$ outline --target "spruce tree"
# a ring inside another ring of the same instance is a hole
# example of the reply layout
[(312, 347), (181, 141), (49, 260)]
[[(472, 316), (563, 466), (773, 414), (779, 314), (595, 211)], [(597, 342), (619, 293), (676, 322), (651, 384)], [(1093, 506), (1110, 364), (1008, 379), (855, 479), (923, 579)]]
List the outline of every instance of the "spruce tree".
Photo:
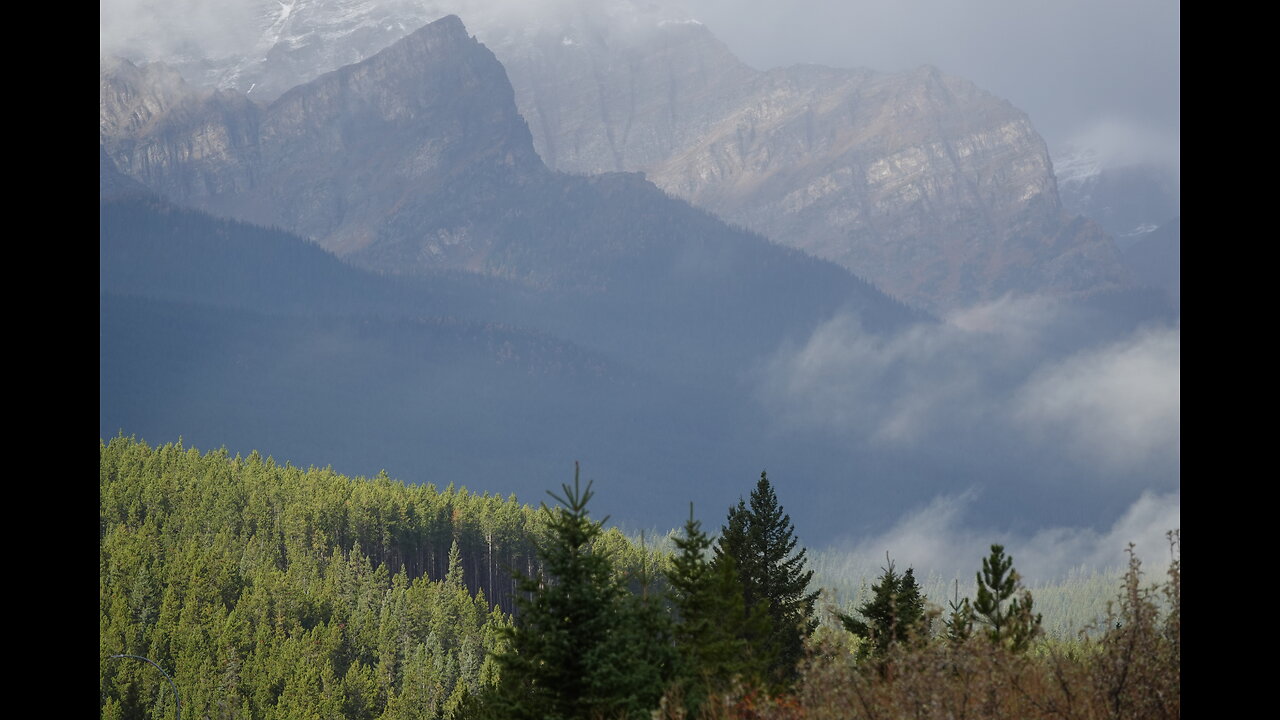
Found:
[(849, 615), (839, 614), (839, 618), (847, 630), (868, 640), (876, 653), (882, 654), (890, 645), (927, 637), (929, 626), (925, 610), (925, 600), (914, 577), (913, 567), (901, 575), (896, 572), (893, 561), (886, 554), (887, 564), (878, 583), (872, 586), (873, 597), (856, 609), (863, 619), (859, 619)]
[(736, 678), (749, 683), (758, 682), (766, 669), (760, 658), (754, 657), (744, 635), (767, 638), (768, 618), (762, 611), (750, 619), (747, 615), (738, 574), (732, 556), (726, 556), (714, 566), (707, 555), (713, 543), (694, 518), (692, 505), (683, 536), (674, 538), (676, 550), (668, 577), (673, 607), (676, 613), (675, 640), (680, 659), (679, 684), (690, 716), (696, 716), (711, 695), (729, 689)]
[(749, 506), (741, 499), (736, 508), (731, 508), (716, 549), (717, 564), (731, 556), (738, 568), (741, 592), (748, 615), (761, 611), (767, 614), (771, 626), (764, 638), (753, 637), (749, 629), (742, 634), (757, 656), (770, 657), (769, 672), (772, 681), (779, 685), (788, 685), (796, 676), (796, 665), (803, 655), (805, 640), (817, 626), (814, 609), (818, 592), (807, 592), (813, 572), (805, 569), (805, 549), (796, 550), (798, 543), (791, 520), (780, 505), (766, 473), (762, 472), (756, 488), (751, 494)]
[(563, 496), (548, 493), (562, 505), (553, 511), (543, 503), (548, 535), (537, 549), (546, 574), (545, 580), (522, 576), (518, 586), (529, 597), (521, 597), (515, 626), (508, 632), (509, 650), (499, 656), (501, 683), (485, 708), (491, 717), (560, 720), (595, 718), (646, 717), (649, 710), (657, 706), (662, 690), (664, 669), (652, 667), (652, 653), (636, 651), (649, 640), (644, 606), (627, 591), (609, 556), (593, 550), (593, 541), (601, 534), (603, 522), (591, 521), (585, 508), (592, 495), (591, 482), (582, 490), (576, 465), (574, 486), (562, 485)]
[(958, 592), (958, 578), (956, 582), (954, 599), (948, 602), (950, 612), (949, 617), (944, 621), (947, 639), (954, 645), (959, 645), (971, 638), (974, 619), (974, 614), (969, 598), (960, 598)]

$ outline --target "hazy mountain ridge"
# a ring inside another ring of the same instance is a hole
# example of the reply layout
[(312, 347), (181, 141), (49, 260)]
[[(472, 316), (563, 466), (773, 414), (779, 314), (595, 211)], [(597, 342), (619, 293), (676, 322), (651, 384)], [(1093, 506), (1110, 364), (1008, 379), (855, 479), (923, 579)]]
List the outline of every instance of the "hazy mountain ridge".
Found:
[[(224, 74), (219, 82), (270, 97), (290, 81), (302, 82), (376, 48), (375, 37), (387, 41), (446, 10), (459, 11), (505, 66), (537, 151), (551, 168), (578, 173), (637, 170), (668, 192), (782, 243), (839, 263), (887, 291), (936, 311), (994, 298), (1010, 290), (1076, 294), (1121, 288), (1130, 281), (1108, 236), (1089, 224), (1073, 223), (1060, 203), (1046, 146), (1023, 113), (970, 83), (927, 67), (897, 75), (805, 65), (759, 72), (743, 64), (703, 25), (678, 11), (623, 1), (599, 3), (562, 2), (526, 11), (496, 3), (462, 1), (438, 5), (302, 1), (264, 8), (255, 47), (240, 62), (263, 58), (254, 73)], [(438, 253), (458, 243), (457, 233), (447, 233), (435, 247)]]
[[(725, 225), (711, 215), (672, 198), (633, 173), (585, 177), (552, 173), (538, 159), (499, 62), (469, 35), (455, 16), (425, 27), (372, 58), (289, 91), (265, 109), (243, 101), (244, 115), (230, 119), (218, 110), (193, 123), (185, 109), (172, 124), (163, 117), (135, 133), (102, 134), (105, 150), (123, 170), (170, 198), (224, 216), (297, 233), (366, 268), (397, 274), (451, 269), (516, 280), (530, 287), (609, 295), (592, 301), (629, 316), (628, 303), (658, 314), (638, 319), (658, 338), (670, 336), (655, 319), (682, 327), (684, 315), (751, 317), (752, 307), (787, 306), (783, 313), (769, 312), (755, 333), (737, 332), (736, 343), (748, 339), (763, 352), (783, 333), (798, 333), (849, 301), (867, 314), (868, 323), (885, 327), (915, 316), (836, 266)], [(256, 127), (249, 144), (226, 143), (198, 156), (184, 151), (199, 139), (230, 136), (203, 132), (202, 127)], [(121, 91), (115, 73), (103, 72), (103, 98), (149, 96)], [(204, 107), (198, 97), (178, 107)], [(126, 67), (125, 81), (140, 74)], [(128, 127), (114, 119), (103, 127)]]
[(1070, 148), (1054, 160), (1063, 204), (1069, 211), (1095, 220), (1114, 237), (1122, 260), (1136, 282), (1166, 292), (1175, 308), (1180, 305), (1180, 183), (1177, 171), (1167, 165), (1139, 157), (1126, 157), (1123, 151), (1107, 156), (1094, 149)]
[[(1089, 523), (1098, 504), (1113, 516), (1132, 500), (1132, 489), (1084, 448), (1062, 445), (1063, 433), (1099, 399), (1072, 386), (1061, 397), (1083, 397), (1086, 407), (1047, 408), (1029, 420), (1019, 401), (1083, 362), (1108, 367), (1128, 358), (1122, 337), (1162, 312), (1142, 306), (1143, 318), (1109, 311), (1125, 293), (1093, 289), (1088, 307), (1043, 311), (1009, 297), (948, 324), (925, 321), (834, 264), (770, 243), (664, 194), (637, 173), (566, 177), (542, 166), (500, 65), (454, 19), (406, 38), (417, 49), (387, 48), (423, 62), (391, 62), (375, 57), (295, 89), (266, 107), (236, 93), (174, 88), (161, 68), (135, 68), (126, 92), (104, 71), (103, 105), (117, 121), (103, 122), (104, 178), (116, 164), (163, 187), (166, 195), (208, 210), (305, 234), (380, 275), (378, 285), (425, 275), (431, 291), (419, 296), (314, 279), (305, 293), (216, 307), (178, 293), (143, 302), (131, 288), (114, 288), (110, 296), (130, 295), (120, 314), (103, 310), (103, 433), (121, 428), (105, 418), (123, 402), (138, 415), (121, 426), (161, 441), (182, 434), (205, 445), (271, 446), (299, 461), (337, 462), (362, 473), (386, 467), (407, 480), (453, 476), (536, 495), (559, 482), (569, 457), (621, 488), (617, 503), (633, 518), (652, 513), (665, 498), (722, 503), (724, 490), (768, 467), (796, 483), (791, 509), (818, 535), (891, 522), (885, 510), (923, 501), (944, 487), (983, 482), (992, 500), (981, 516), (1004, 524), (1007, 503), (1020, 508), (1017, 522)], [(1017, 278), (1039, 290), (1039, 271), (1085, 277), (1099, 266), (1077, 239), (1098, 226), (1030, 212), (1026, 235), (986, 256), (992, 267), (964, 265), (965, 253), (992, 249), (982, 236), (954, 248), (964, 285), (980, 288), (985, 277)], [(415, 364), (432, 340), (432, 324), (414, 325), (415, 314), (501, 328), (602, 358), (610, 369), (599, 383), (578, 383), (595, 375), (530, 373), (518, 363), (487, 375), (493, 346), (470, 345), (446, 362)], [(240, 274), (240, 288), (259, 289), (287, 259), (261, 257), (262, 268), (240, 258), (206, 267)], [(878, 77), (808, 66), (802, 91), (825, 76), (835, 98)], [(305, 308), (314, 299), (336, 308), (349, 300), (373, 317), (364, 327), (350, 314), (313, 321)], [(184, 312), (198, 318), (180, 329), (188, 350), (176, 353), (153, 328), (182, 326)], [(919, 73), (921, 93), (949, 91), (946, 77), (927, 68)], [(705, 48), (698, 25), (658, 24)], [(779, 121), (798, 147), (807, 114)], [(1143, 363), (1172, 344), (1161, 334), (1137, 355)], [(1134, 384), (1118, 380), (1104, 395), (1124, 399)], [(1170, 477), (1168, 463), (1124, 471)], [(129, 102), (156, 110), (133, 125)], [(634, 123), (625, 148), (642, 148)], [(921, 250), (912, 267), (933, 259), (935, 250)], [(398, 353), (403, 330), (414, 353)], [(775, 72), (773, 81), (785, 90), (790, 75)], [(150, 278), (174, 281), (157, 265)], [(1090, 417), (1088, 427), (1116, 428)]]
[[(796, 282), (783, 276), (776, 291), (750, 273), (742, 282), (765, 298), (757, 305), (730, 294), (721, 307), (689, 308), (689, 288), (664, 298), (616, 289), (604, 294), (530, 292), (526, 285), (471, 274), (381, 275), (351, 267), (301, 238), (149, 199), (107, 200), (100, 207), (100, 430), (105, 438), (121, 431), (152, 439), (175, 437), (244, 450), (265, 437), (278, 444), (279, 457), (370, 473), (384, 467), (410, 482), (462, 482), (535, 497), (562, 475), (566, 458), (581, 460), (611, 482), (613, 500), (633, 518), (660, 512), (670, 497), (710, 504), (734, 474), (723, 461), (773, 444), (738, 376), (766, 348), (780, 343), (779, 328), (805, 328), (804, 317), (823, 318), (821, 310), (769, 307), (783, 291), (795, 296)], [(708, 282), (705, 301), (725, 293), (725, 284)]]
[(1059, 202), (1046, 146), (1023, 113), (969, 83), (929, 67), (895, 75), (805, 65), (758, 72), (742, 64), (702, 25), (668, 23), (648, 30), (566, 44), (544, 34), (494, 47), (510, 74), (539, 152), (553, 167), (578, 172), (639, 170), (662, 189), (779, 242), (839, 263), (895, 295), (937, 310), (993, 298), (1012, 289), (1068, 294), (1122, 287), (1127, 280), (1108, 237), (1088, 225), (1073, 224)]
[[(378, 223), (401, 204), (420, 203), (434, 191), (459, 180), (458, 172), (478, 173), (495, 164), (488, 174), (516, 183), (522, 175), (545, 172), (527, 140), (527, 130), (511, 102), (503, 70), (489, 52), (467, 37), (456, 17), (426, 27), (360, 65), (346, 67), (284, 95), (265, 109), (231, 92), (202, 93), (183, 86), (166, 98), (167, 85), (143, 85), (161, 71), (139, 70), (127, 62), (104, 70), (102, 79), (103, 145), (121, 170), (172, 199), (259, 224), (286, 227), (344, 255), (360, 250), (374, 240)], [(121, 120), (154, 109), (154, 119), (142, 126)]]
[(1176, 173), (1171, 169), (1144, 162), (1108, 162), (1095, 151), (1073, 149), (1054, 159), (1063, 204), (1070, 212), (1087, 216), (1095, 220), (1116, 238), (1121, 249), (1180, 214), (1180, 194)]

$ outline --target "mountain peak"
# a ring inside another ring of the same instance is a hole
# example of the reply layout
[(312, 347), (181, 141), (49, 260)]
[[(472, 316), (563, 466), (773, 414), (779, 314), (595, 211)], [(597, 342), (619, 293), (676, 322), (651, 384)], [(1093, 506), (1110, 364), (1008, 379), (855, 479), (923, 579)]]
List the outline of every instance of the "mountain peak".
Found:
[(422, 32), (430, 29), (434, 29), (440, 31), (447, 31), (460, 32), (467, 35), (466, 28), (460, 17), (455, 14), (450, 14), (428, 24), (416, 32)]
[(460, 17), (455, 14), (450, 14), (428, 23), (388, 46), (388, 50), (401, 43), (427, 40), (432, 41), (444, 40), (455, 42), (473, 42), (478, 43), (468, 30)]

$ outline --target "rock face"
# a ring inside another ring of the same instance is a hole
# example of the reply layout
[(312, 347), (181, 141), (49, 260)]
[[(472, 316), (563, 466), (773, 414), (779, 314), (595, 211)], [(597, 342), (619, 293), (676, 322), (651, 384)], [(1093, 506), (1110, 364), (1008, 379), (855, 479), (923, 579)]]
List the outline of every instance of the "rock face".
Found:
[(100, 77), (100, 139), (104, 149), (120, 172), (162, 193), (185, 197), (212, 196), (251, 187), (259, 121), (258, 108), (233, 91), (203, 91), (190, 87), (178, 74), (159, 64), (140, 68), (119, 59), (102, 65)]
[[(263, 108), (230, 91), (195, 91), (161, 68), (120, 63), (102, 72), (102, 162), (167, 198), (224, 217), (282, 229), (310, 239), (356, 265), (386, 273), (459, 271), (514, 281), (526, 288), (589, 294), (596, 312), (608, 303), (650, 325), (655, 338), (670, 337), (663, 327), (687, 326), (698, 347), (713, 355), (728, 350), (706, 340), (709, 332), (724, 332), (727, 342), (756, 346), (813, 322), (848, 302), (861, 310), (870, 326), (909, 320), (913, 314), (836, 265), (775, 244), (666, 194), (635, 172), (582, 176), (553, 172), (539, 159), (500, 62), (452, 15), (422, 28), (374, 56), (292, 89)], [(734, 319), (719, 324), (692, 320), (726, 314)], [(751, 332), (739, 324), (752, 317)], [(629, 334), (643, 337), (633, 324)]]
[[(930, 67), (893, 75), (806, 65), (761, 72), (744, 65), (702, 25), (691, 18), (627, 0), (557, 2), (528, 16), (491, 12), (488, 3), (456, 1), (473, 14), (477, 34), (506, 66), (536, 151), (551, 168), (574, 173), (641, 172), (665, 191), (776, 241), (840, 264), (900, 298), (938, 312), (1015, 290), (1070, 294), (1117, 288), (1128, 282), (1111, 241), (1095, 224), (1074, 221), (1062, 207), (1045, 144), (1022, 112), (971, 84)], [(204, 63), (201, 77), (246, 90), (261, 103), (294, 82), (304, 82), (441, 10), (431, 4), (300, 1), (262, 9), (256, 59)], [(221, 115), (211, 126), (182, 130), (192, 146), (175, 152), (203, 153), (211, 159), (201, 176), (169, 179), (191, 185), (191, 196), (247, 181), (232, 157), (216, 159), (215, 143), (235, 144), (260, 131), (263, 176), (254, 178), (255, 187), (270, 187), (285, 179), (270, 175), (278, 142), (296, 108), (329, 102), (295, 90), (266, 106), (255, 129), (249, 101), (220, 95), (158, 94), (152, 105), (213, 106)], [(304, 205), (285, 212), (311, 219), (294, 228), (341, 252), (355, 251), (371, 241), (350, 229), (334, 229), (334, 213), (351, 214), (334, 188), (316, 186)], [(121, 142), (108, 149), (123, 171), (140, 179), (163, 161), (132, 150), (132, 167)], [(432, 165), (438, 147), (419, 142), (408, 165)], [(238, 214), (256, 222), (273, 221), (265, 193), (260, 211)], [(335, 132), (334, 158), (350, 154), (341, 132)], [(324, 93), (347, 92), (345, 103), (357, 98), (339, 84)], [(394, 195), (394, 181), (365, 177), (358, 182), (382, 181)], [(215, 211), (231, 210), (211, 198), (206, 206)], [(318, 184), (313, 171), (296, 178)], [(445, 236), (441, 249), (459, 239)]]
[(779, 242), (839, 263), (895, 295), (934, 310), (944, 310), (1014, 290), (1076, 293), (1121, 286), (1127, 281), (1110, 240), (1093, 224), (1073, 222), (1060, 203), (1048, 150), (1024, 113), (964, 80), (947, 76), (931, 66), (895, 75), (806, 65), (760, 72), (743, 65), (700, 23), (660, 21), (643, 28), (609, 32), (587, 15), (565, 34), (497, 35), (493, 48), (507, 67), (539, 153), (552, 167), (573, 172), (640, 171), (664, 190)]
[(261, 107), (236, 92), (195, 90), (155, 65), (140, 69), (125, 61), (103, 69), (101, 86), (102, 146), (122, 172), (170, 198), (220, 214), (263, 225), (286, 227), (343, 256), (366, 250), (390, 220), (455, 184), (488, 175), (516, 185), (547, 171), (532, 148), (527, 128), (514, 106), (503, 68), (483, 46), (468, 36), (459, 18), (449, 17), (425, 27), (364, 62), (328, 74)]

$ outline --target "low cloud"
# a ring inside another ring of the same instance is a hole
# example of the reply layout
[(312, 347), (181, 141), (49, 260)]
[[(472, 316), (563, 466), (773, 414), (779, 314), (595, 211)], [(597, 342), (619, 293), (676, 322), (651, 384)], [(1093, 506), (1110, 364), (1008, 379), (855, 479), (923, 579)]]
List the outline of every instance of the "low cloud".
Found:
[(1175, 180), (1179, 177), (1180, 165), (1180, 147), (1178, 127), (1151, 127), (1138, 120), (1117, 115), (1104, 115), (1080, 127), (1064, 145), (1062, 149), (1083, 148), (1093, 155), (1101, 167), (1111, 168), (1135, 165), (1153, 165), (1167, 169)]
[(490, 45), (517, 41), (520, 36), (535, 30), (558, 30), (572, 34), (575, 29), (608, 34), (656, 27), (659, 22), (689, 19), (687, 11), (633, 0), (376, 0), (362, 4), (287, 0), (100, 0), (100, 50), (102, 56), (119, 55), (138, 60), (182, 60), (217, 59), (240, 53), (261, 58), (277, 39), (287, 38), (301, 27), (357, 27), (385, 34), (389, 42), (445, 15), (458, 15), (471, 32)]
[[(913, 514), (890, 530), (885, 515), (863, 519), (866, 534), (882, 534), (869, 557), (881, 561), (886, 548), (910, 563), (909, 554), (928, 558), (939, 567), (971, 567), (993, 541), (1021, 539), (1018, 547), (1046, 573), (1081, 563), (1116, 564), (1127, 541), (1105, 527), (1149, 539), (1134, 523), (1154, 513), (1154, 537), (1161, 537), (1180, 488), (1180, 330), (1177, 325), (1103, 329), (1097, 312), (1053, 300), (1008, 298), (960, 311), (942, 322), (922, 323), (891, 335), (869, 332), (851, 315), (832, 317), (801, 343), (782, 348), (753, 375), (756, 399), (780, 446), (820, 443), (843, 448), (866, 472), (851, 471), (845, 492), (882, 507), (890, 519), (914, 506)], [(893, 478), (886, 484), (872, 480), (877, 474)], [(965, 522), (981, 531), (962, 532)]]
[(1180, 445), (1180, 331), (1176, 328), (1138, 333), (1134, 338), (1092, 351), (1079, 353), (1037, 369), (1015, 394), (1012, 411), (1014, 421), (1044, 442), (1062, 442), (1073, 452), (1090, 457), (1110, 471), (1120, 473), (1154, 465), (1176, 471)]
[(1136, 553), (1148, 567), (1162, 567), (1170, 558), (1166, 532), (1180, 528), (1180, 490), (1169, 493), (1143, 492), (1110, 526), (1100, 530), (1087, 527), (1049, 527), (1030, 534), (1020, 534), (996, 528), (975, 526), (966, 521), (971, 510), (988, 498), (974, 488), (957, 495), (940, 495), (922, 507), (904, 514), (891, 529), (876, 536), (846, 541), (852, 556), (866, 558), (868, 569), (883, 560), (886, 550), (901, 567), (913, 566), (921, 576), (957, 577), (968, 583), (993, 544), (1002, 544), (1027, 584), (1057, 581), (1077, 569), (1099, 570), (1123, 568), (1127, 562), (1126, 550), (1132, 542)]
[(947, 425), (988, 422), (998, 395), (1006, 393), (1004, 376), (1025, 374), (1040, 346), (1039, 339), (1055, 311), (1052, 302), (1038, 299), (1020, 301), (1008, 299), (964, 311), (942, 324), (920, 324), (890, 336), (866, 332), (855, 315), (838, 315), (819, 327), (803, 346), (782, 349), (761, 372), (761, 400), (779, 412), (782, 422), (797, 428), (832, 432), (875, 443), (899, 444), (920, 442)]
[[(251, 51), (263, 28), (262, 14), (269, 5), (259, 0), (182, 0), (178, 2), (163, 0), (100, 0), (100, 55), (105, 56), (120, 55), (140, 60), (151, 60), (161, 58), (214, 58)], [(270, 7), (279, 9), (282, 3), (270, 2)]]
[(927, 448), (945, 454), (949, 445), (958, 453), (977, 440), (1033, 448), (1045, 462), (1064, 457), (1108, 477), (1126, 473), (1177, 472), (1180, 431), (1180, 330), (1176, 326), (1140, 330), (1127, 337), (1098, 339), (1078, 330), (1087, 323), (1078, 310), (1046, 299), (1006, 299), (960, 311), (941, 323), (923, 323), (893, 335), (866, 332), (855, 316), (840, 315), (823, 324), (801, 345), (782, 348), (756, 375), (759, 401), (774, 414), (781, 431), (830, 434), (871, 447)]

